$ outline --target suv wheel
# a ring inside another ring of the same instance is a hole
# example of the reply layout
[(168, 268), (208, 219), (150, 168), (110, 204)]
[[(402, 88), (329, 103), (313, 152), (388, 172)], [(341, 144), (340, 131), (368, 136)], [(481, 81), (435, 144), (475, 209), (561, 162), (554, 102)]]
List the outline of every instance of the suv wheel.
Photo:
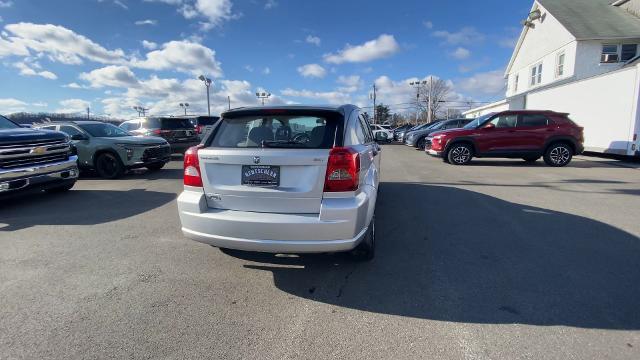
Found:
[(447, 153), (446, 157), (449, 163), (456, 165), (465, 165), (469, 163), (473, 157), (472, 153), (472, 149), (470, 145), (465, 143), (453, 144)]
[(369, 261), (373, 259), (375, 255), (375, 214), (372, 219), (364, 239), (360, 243), (356, 248), (352, 250), (352, 255), (356, 260), (361, 261)]
[(119, 177), (123, 175), (125, 170), (124, 166), (120, 160), (117, 156), (111, 153), (102, 153), (97, 157), (96, 162), (96, 170), (101, 178), (114, 179)]
[(544, 156), (544, 160), (547, 165), (555, 167), (562, 167), (567, 165), (571, 161), (573, 154), (573, 150), (568, 144), (564, 143), (555, 143), (549, 146)]
[(417, 148), (424, 151), (425, 150), (426, 140), (425, 138), (422, 138), (417, 141), (416, 146)]

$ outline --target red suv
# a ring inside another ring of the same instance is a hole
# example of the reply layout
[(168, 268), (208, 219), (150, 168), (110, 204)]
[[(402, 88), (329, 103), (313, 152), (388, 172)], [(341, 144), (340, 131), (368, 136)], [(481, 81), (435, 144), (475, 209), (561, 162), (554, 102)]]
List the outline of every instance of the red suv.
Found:
[(549, 166), (559, 167), (567, 165), (571, 160), (573, 155), (580, 154), (583, 150), (583, 128), (578, 126), (568, 118), (568, 114), (549, 111), (520, 110), (518, 111), (507, 111), (485, 115), (474, 120), (462, 128), (433, 133), (427, 140), (426, 152), (431, 155), (440, 156), (447, 162), (457, 165), (464, 165), (469, 163), (473, 157), (480, 157), (521, 158), (528, 162), (536, 162), (541, 156)]

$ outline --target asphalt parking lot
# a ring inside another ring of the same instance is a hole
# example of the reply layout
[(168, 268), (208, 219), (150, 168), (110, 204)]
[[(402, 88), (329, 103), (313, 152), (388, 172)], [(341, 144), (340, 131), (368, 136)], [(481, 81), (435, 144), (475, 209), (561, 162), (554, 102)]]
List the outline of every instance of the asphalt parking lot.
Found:
[(478, 160), (466, 167), (453, 167), (403, 145), (384, 146), (382, 182), (377, 210), (378, 251), (375, 261), (355, 264), (345, 255), (274, 256), (221, 250), (182, 238), (174, 199), (181, 190), (181, 161), (174, 161), (161, 172), (133, 174), (117, 181), (82, 179), (70, 193), (17, 199), (0, 204), (0, 359), (81, 358), (316, 358), (543, 359), (640, 359), (640, 167), (611, 160), (577, 158), (569, 167), (560, 169), (508, 160)]

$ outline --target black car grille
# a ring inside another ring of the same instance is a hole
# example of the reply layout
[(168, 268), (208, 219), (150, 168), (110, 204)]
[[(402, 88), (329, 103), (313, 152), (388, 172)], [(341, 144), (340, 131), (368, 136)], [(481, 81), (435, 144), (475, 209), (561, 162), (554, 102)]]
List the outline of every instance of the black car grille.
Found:
[(156, 159), (161, 159), (169, 157), (171, 155), (171, 151), (169, 146), (157, 146), (159, 147), (154, 147), (146, 149), (143, 154), (143, 161), (151, 160)]
[(432, 145), (432, 144), (431, 140), (427, 139), (425, 141), (425, 150), (427, 150), (431, 149)]
[(56, 140), (54, 141), (46, 141), (22, 144), (18, 144), (4, 145), (0, 146), (0, 168), (10, 169), (40, 165), (68, 160), (71, 149), (69, 143), (63, 140)]

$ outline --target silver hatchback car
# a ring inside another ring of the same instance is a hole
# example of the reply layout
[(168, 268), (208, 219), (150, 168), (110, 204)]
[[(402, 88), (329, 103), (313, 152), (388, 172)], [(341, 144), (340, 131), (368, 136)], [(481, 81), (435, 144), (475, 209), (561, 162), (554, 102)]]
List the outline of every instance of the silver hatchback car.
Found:
[(375, 208), (379, 183), (381, 150), (374, 137), (367, 118), (355, 105), (345, 105), (338, 107), (285, 106), (279, 107), (242, 108), (227, 111), (201, 144), (188, 150), (184, 159), (184, 190), (178, 198), (178, 208), (183, 232), (186, 237), (222, 248), (275, 253), (311, 253), (351, 251), (357, 258), (366, 260), (373, 259), (375, 248)]

